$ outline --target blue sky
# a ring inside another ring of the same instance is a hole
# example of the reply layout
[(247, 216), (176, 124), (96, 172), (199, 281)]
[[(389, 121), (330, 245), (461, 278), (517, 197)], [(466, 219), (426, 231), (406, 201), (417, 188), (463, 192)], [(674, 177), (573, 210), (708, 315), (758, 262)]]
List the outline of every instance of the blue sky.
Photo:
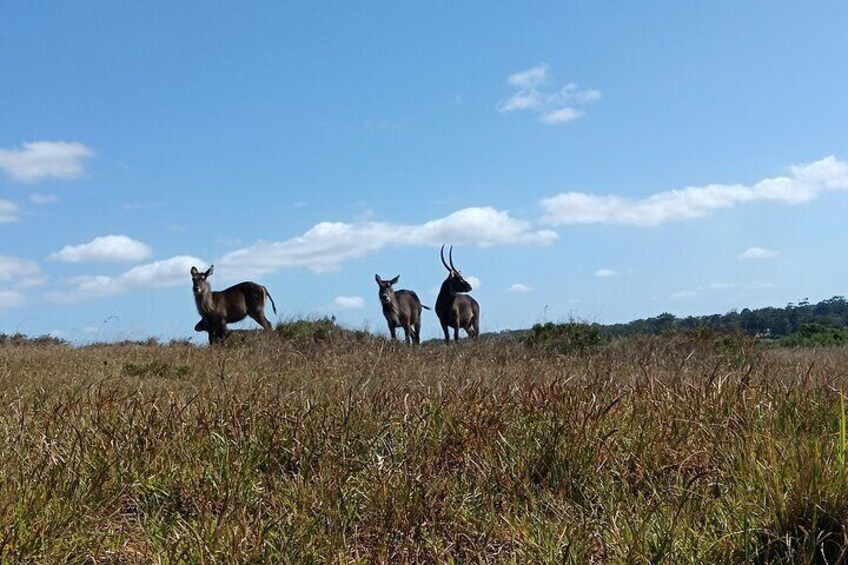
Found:
[[(54, 334), (79, 343), (118, 339), (192, 337), (197, 318), (188, 269), (215, 264), (214, 289), (250, 278), (268, 286), (283, 319), (332, 314), (347, 325), (385, 333), (373, 275), (401, 276), (399, 287), (415, 289), (429, 305), (445, 273), (437, 254), (442, 242), (454, 245), (457, 266), (474, 281), (484, 332), (521, 327), (548, 320), (623, 321), (670, 312), (680, 315), (715, 313), (846, 294), (848, 263), (841, 252), (848, 213), (848, 5), (843, 2), (514, 3), (466, 2), (415, 6), (384, 2), (355, 3), (181, 3), (8, 2), (0, 23), (0, 333)], [(425, 313), (423, 337), (438, 335), (436, 315)]]

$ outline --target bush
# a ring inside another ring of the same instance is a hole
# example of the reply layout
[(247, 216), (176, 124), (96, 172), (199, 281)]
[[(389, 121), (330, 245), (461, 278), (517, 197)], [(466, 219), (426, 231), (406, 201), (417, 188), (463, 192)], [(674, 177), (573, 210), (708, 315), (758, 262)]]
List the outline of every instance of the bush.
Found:
[(827, 347), (840, 346), (848, 344), (848, 328), (840, 327), (828, 326), (816, 323), (806, 323), (801, 326), (799, 331), (779, 340), (777, 344), (787, 347)]
[(565, 354), (584, 351), (589, 348), (601, 345), (606, 342), (599, 326), (573, 322), (558, 324), (549, 322), (542, 324), (535, 324), (523, 340), (524, 344), (529, 347), (543, 349)]
[(34, 345), (38, 346), (61, 345), (67, 345), (67, 342), (63, 339), (56, 337), (47, 334), (35, 337), (30, 337), (24, 334), (18, 333), (10, 335), (4, 333), (0, 333), (0, 345)]
[(279, 322), (274, 329), (277, 336), (289, 341), (313, 343), (330, 343), (345, 339), (351, 339), (358, 342), (364, 341), (370, 337), (370, 333), (359, 330), (349, 330), (337, 325), (334, 315), (311, 320), (295, 320), (287, 322)]

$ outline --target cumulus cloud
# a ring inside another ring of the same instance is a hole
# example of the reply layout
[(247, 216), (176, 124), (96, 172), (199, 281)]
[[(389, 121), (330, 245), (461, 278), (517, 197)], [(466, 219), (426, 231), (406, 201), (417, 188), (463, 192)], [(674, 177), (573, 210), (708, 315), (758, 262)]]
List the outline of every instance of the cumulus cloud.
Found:
[(542, 105), (544, 101), (544, 97), (539, 93), (535, 91), (519, 91), (501, 102), (498, 107), (501, 112), (507, 112), (517, 110), (525, 110), (538, 107)]
[(565, 107), (560, 109), (543, 114), (540, 118), (542, 122), (553, 125), (572, 121), (578, 119), (584, 115), (584, 112), (575, 109), (570, 107)]
[(582, 89), (577, 84), (572, 82), (565, 85), (559, 91), (548, 94), (546, 98), (546, 102), (551, 105), (567, 104), (572, 103), (589, 103), (599, 100), (602, 96), (600, 91), (593, 89)]
[(482, 281), (478, 277), (471, 275), (467, 275), (463, 274), (463, 278), (471, 285), (473, 290), (479, 290), (482, 286)]
[(603, 278), (608, 278), (617, 276), (617, 272), (611, 269), (607, 268), (602, 268), (595, 271), (593, 275), (594, 277)]
[(550, 125), (562, 124), (576, 120), (585, 115), (585, 111), (575, 106), (584, 106), (601, 98), (601, 92), (595, 89), (585, 89), (570, 81), (558, 89), (552, 89), (549, 85), (550, 67), (545, 63), (507, 76), (507, 83), (515, 89), (511, 95), (497, 103), (497, 109), (503, 113), (517, 111), (533, 110), (541, 122)]
[(365, 303), (364, 298), (357, 296), (337, 296), (332, 303), (332, 308), (336, 310), (346, 310), (363, 308)]
[(34, 142), (23, 143), (21, 149), (0, 149), (0, 170), (5, 171), (8, 176), (17, 182), (34, 182), (48, 178), (65, 179), (71, 179), (79, 177), (85, 174), (85, 161), (93, 156), (93, 151), (81, 143), (73, 142), (38, 141)]
[(171, 258), (137, 266), (116, 277), (104, 275), (90, 275), (70, 278), (65, 281), (68, 289), (47, 294), (49, 299), (61, 302), (77, 302), (85, 299), (119, 295), (131, 290), (141, 288), (158, 288), (174, 286), (182, 284), (189, 286), (190, 282), (189, 272), (192, 266), (206, 265), (205, 261), (192, 256), (176, 256)]
[(320, 222), (300, 236), (277, 242), (261, 242), (226, 254), (218, 261), (221, 265), (242, 273), (253, 275), (271, 272), (287, 268), (306, 268), (315, 272), (327, 272), (339, 270), (347, 261), (357, 259), (386, 247), (406, 248), (413, 247), (439, 247), (444, 241), (456, 245), (475, 245), (481, 247), (500, 245), (545, 245), (557, 240), (557, 234), (549, 230), (536, 231), (529, 222), (514, 218), (507, 212), (489, 208), (465, 208), (445, 217), (419, 224), (399, 224), (371, 221), (350, 223), (338, 222)]
[[(427, 247), (437, 249), (446, 241), (454, 245), (474, 245), (481, 247), (500, 245), (547, 245), (556, 240), (558, 234), (549, 230), (535, 230), (531, 223), (514, 218), (507, 212), (489, 208), (466, 208), (444, 217), (419, 224), (400, 224), (370, 221), (354, 222), (321, 222), (299, 236), (276, 242), (262, 242), (227, 253), (215, 261), (217, 279), (223, 284), (233, 279), (231, 273), (240, 278), (257, 276), (289, 268), (305, 268), (318, 273), (339, 270), (347, 262), (388, 247), (402, 248)], [(65, 280), (66, 290), (48, 294), (48, 298), (57, 301), (73, 302), (93, 297), (118, 295), (136, 288), (164, 287), (188, 283), (188, 272), (193, 264), (201, 268), (209, 264), (195, 257), (179, 256), (137, 266), (118, 276), (102, 275), (88, 275)], [(468, 275), (469, 282), (476, 287), (480, 287), (480, 280)], [(432, 259), (438, 266), (438, 255), (435, 251)]]
[(0, 223), (13, 223), (18, 221), (20, 209), (18, 205), (10, 201), (0, 199)]
[(739, 259), (744, 260), (771, 259), (778, 256), (780, 252), (760, 247), (751, 247), (742, 252), (738, 257)]
[(10, 256), (0, 256), (0, 281), (6, 281), (27, 278), (36, 276), (40, 274), (40, 268), (35, 262)]
[(515, 283), (508, 288), (506, 292), (515, 293), (524, 293), (529, 292), (533, 290), (530, 286), (520, 283)]
[(788, 176), (765, 179), (751, 186), (739, 184), (728, 185), (716, 184), (699, 187), (690, 187), (658, 193), (642, 200), (635, 200), (613, 195), (596, 195), (579, 192), (563, 193), (540, 201), (543, 211), (542, 222), (549, 225), (588, 224), (598, 223), (643, 226), (655, 226), (670, 222), (704, 217), (718, 210), (746, 203), (764, 201), (798, 204), (815, 199), (825, 191), (848, 189), (848, 164), (830, 156), (813, 163), (790, 167)]
[(76, 245), (68, 245), (61, 250), (50, 255), (50, 259), (68, 262), (84, 262), (93, 261), (116, 262), (133, 262), (148, 259), (152, 254), (152, 247), (124, 235), (109, 235), (96, 238), (87, 243)]
[(7, 287), (0, 290), (0, 310), (8, 308), (24, 306), (27, 299), (21, 290), (43, 284), (43, 279), (40, 268), (35, 262), (10, 256), (0, 256), (0, 279)]
[(511, 74), (507, 78), (507, 82), (511, 85), (521, 88), (529, 88), (543, 85), (547, 83), (550, 69), (549, 64), (543, 63), (529, 69)]
[(0, 310), (22, 306), (26, 304), (25, 296), (20, 292), (16, 290), (0, 290)]

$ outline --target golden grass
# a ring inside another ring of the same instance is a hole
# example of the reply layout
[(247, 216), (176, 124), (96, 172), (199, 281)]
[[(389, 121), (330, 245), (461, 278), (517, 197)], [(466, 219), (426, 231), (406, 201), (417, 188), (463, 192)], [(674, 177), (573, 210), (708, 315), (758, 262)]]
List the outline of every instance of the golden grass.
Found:
[(848, 545), (848, 473), (845, 468), (844, 403), (848, 350), (763, 350), (744, 340), (685, 335), (617, 341), (570, 356), (498, 341), (412, 348), (361, 335), (338, 333), (315, 339), (266, 335), (231, 341), (225, 347), (199, 348), (188, 345), (123, 344), (72, 348), (59, 345), (7, 344), (0, 347), (0, 556), (4, 562), (83, 563), (533, 562), (624, 563), (838, 562)]

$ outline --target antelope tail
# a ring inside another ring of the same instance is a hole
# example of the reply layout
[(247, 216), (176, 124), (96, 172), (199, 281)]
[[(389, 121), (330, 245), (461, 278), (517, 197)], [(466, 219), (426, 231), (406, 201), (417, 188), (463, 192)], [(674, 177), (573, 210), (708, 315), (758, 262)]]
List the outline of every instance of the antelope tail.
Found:
[(264, 287), (262, 287), (264, 291), (266, 296), (268, 297), (271, 302), (273, 311), (276, 316), (277, 312), (275, 304), (273, 299), (266, 287), (262, 286)]

